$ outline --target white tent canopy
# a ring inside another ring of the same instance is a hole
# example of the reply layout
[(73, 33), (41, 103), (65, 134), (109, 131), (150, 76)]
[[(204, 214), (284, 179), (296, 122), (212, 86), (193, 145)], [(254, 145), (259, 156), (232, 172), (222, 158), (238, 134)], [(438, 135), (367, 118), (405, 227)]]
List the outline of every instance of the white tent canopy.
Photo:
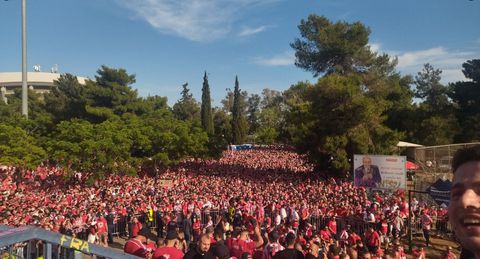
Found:
[(413, 143), (401, 141), (399, 141), (397, 145), (397, 147), (423, 147), (423, 145), (421, 145)]

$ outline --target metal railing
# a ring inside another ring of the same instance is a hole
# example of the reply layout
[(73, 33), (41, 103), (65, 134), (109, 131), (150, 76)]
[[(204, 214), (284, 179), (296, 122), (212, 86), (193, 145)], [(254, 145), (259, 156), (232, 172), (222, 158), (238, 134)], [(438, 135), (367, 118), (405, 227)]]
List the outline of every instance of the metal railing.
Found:
[(83, 240), (73, 237), (56, 233), (32, 226), (26, 226), (14, 228), (0, 224), (0, 251), (2, 258), (22, 258), (26, 259), (37, 258), (41, 256), (45, 259), (59, 258), (76, 259), (87, 257), (93, 258), (93, 256), (114, 259), (119, 258), (134, 259), (139, 257), (124, 253), (114, 249), (93, 244)]

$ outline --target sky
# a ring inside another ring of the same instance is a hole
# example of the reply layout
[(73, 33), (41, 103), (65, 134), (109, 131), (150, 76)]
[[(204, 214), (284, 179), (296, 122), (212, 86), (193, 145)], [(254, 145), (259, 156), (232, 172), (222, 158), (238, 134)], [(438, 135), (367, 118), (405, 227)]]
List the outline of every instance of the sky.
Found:
[[(480, 58), (480, 0), (404, 0), (400, 1), (370, 0), (126, 0), (27, 0), (27, 19), (28, 69), (33, 72), (33, 65), (40, 65), (43, 71), (49, 71), (54, 65), (58, 65), (59, 72), (93, 78), (101, 65), (126, 69), (128, 73), (136, 75), (136, 82), (133, 86), (141, 96), (156, 95), (167, 96), (171, 106), (179, 99), (182, 86), (187, 81), (195, 98), (200, 101), (204, 71), (208, 73), (213, 105), (218, 106), (226, 94), (226, 88), (234, 89), (235, 75), (239, 77), (240, 89), (259, 94), (265, 88), (281, 91), (300, 81), (317, 82), (312, 74), (295, 66), (294, 50), (289, 46), (299, 35), (298, 24), (310, 14), (323, 15), (333, 21), (361, 22), (371, 29), (370, 42), (372, 49), (398, 58), (397, 70), (404, 74), (416, 75), (428, 61), (436, 68), (442, 69), (442, 83), (465, 80), (460, 67), (466, 60)], [(0, 1), (0, 72), (21, 71), (21, 0)]]

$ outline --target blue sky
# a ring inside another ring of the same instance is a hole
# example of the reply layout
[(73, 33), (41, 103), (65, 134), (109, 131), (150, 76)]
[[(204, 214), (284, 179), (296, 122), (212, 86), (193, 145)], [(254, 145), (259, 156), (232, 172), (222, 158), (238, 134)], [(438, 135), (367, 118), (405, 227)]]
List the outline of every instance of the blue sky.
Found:
[[(225, 95), (225, 88), (233, 88), (235, 75), (239, 77), (240, 87), (250, 93), (260, 93), (263, 88), (283, 90), (301, 80), (317, 81), (311, 74), (294, 66), (294, 53), (289, 45), (299, 35), (297, 27), (301, 19), (312, 13), (327, 16), (330, 20), (360, 21), (371, 28), (370, 43), (374, 49), (399, 58), (398, 70), (405, 74), (414, 74), (421, 70), (423, 64), (428, 62), (443, 70), (443, 82), (462, 80), (461, 64), (468, 59), (480, 58), (480, 0), (404, 0), (400, 1), (370, 0), (136, 0), (27, 0), (28, 52), (28, 69), (38, 63), (45, 72), (57, 63), (60, 72), (93, 78), (100, 65), (126, 69), (129, 73), (136, 74), (137, 82), (133, 85), (142, 96), (153, 95), (167, 96), (171, 105), (179, 98), (182, 84), (187, 81), (196, 99), (200, 101), (203, 72), (207, 70), (214, 105), (218, 105)], [(21, 71), (20, 0), (0, 1), (0, 72)]]

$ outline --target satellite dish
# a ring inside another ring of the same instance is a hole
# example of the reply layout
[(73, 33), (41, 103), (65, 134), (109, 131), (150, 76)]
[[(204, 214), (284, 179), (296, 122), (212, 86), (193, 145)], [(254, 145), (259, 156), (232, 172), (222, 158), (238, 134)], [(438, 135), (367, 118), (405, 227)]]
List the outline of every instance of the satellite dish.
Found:
[(33, 68), (35, 72), (40, 72), (41, 70), (41, 66), (39, 65), (34, 65)]

